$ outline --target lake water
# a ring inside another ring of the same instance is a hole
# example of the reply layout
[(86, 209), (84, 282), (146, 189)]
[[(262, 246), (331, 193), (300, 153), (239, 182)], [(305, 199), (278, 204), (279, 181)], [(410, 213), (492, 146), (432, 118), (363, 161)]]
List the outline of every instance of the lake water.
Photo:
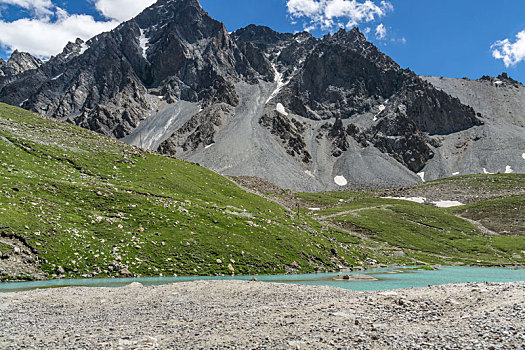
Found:
[[(437, 270), (432, 271), (420, 270), (398, 267), (385, 268), (371, 269), (364, 271), (341, 273), (328, 273), (293, 275), (256, 275), (258, 281), (312, 285), (322, 285), (362, 291), (367, 290), (385, 290), (396, 289), (453, 283), (476, 282), (502, 282), (525, 281), (525, 269), (488, 268), (474, 267), (441, 267)], [(52, 288), (73, 286), (96, 287), (120, 287), (135, 282), (139, 282), (147, 286), (201, 280), (251, 280), (252, 276), (227, 276), (223, 277), (163, 277), (129, 278), (83, 279), (0, 283), (0, 292), (12, 292), (44, 288)], [(341, 278), (344, 274), (355, 275), (366, 275), (374, 278), (370, 280), (334, 280), (334, 278)]]

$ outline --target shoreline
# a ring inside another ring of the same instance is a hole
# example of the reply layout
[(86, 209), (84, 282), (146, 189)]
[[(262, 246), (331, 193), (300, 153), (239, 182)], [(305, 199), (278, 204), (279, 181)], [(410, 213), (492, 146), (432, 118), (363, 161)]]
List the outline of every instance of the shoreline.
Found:
[(518, 348), (525, 343), (525, 282), (493, 283), (467, 283), (371, 292), (354, 291), (331, 287), (229, 280), (225, 281), (200, 281), (145, 287), (138, 283), (119, 288), (97, 288), (75, 287), (0, 294), (0, 318), (5, 326), (0, 329), (0, 348), (15, 349), (23, 347), (36, 348), (117, 348), (124, 349), (147, 348), (270, 348), (274, 349), (293, 348), (320, 349), (337, 347), (360, 349), (407, 348)]
[(408, 269), (416, 267), (418, 268), (415, 270), (424, 270), (429, 267), (434, 269), (438, 269), (442, 267), (461, 267), (484, 268), (497, 268), (517, 270), (521, 269), (525, 269), (525, 265), (475, 265), (461, 264), (441, 265), (438, 264), (434, 265), (379, 265), (363, 267), (356, 267), (345, 269), (340, 269), (332, 271), (312, 272), (303, 272), (280, 274), (273, 274), (269, 273), (255, 274), (209, 275), (186, 275), (164, 276), (155, 275), (143, 276), (103, 276), (99, 275), (92, 277), (77, 277), (38, 279), (21, 279), (0, 281), (0, 285), (4, 283), (44, 282), (47, 281), (74, 280), (95, 279), (122, 279), (127, 278), (131, 279), (144, 278), (175, 278), (179, 277), (186, 278), (213, 277), (246, 277), (269, 276), (293, 276), (307, 274), (338, 273), (345, 274), (351, 272), (365, 272), (373, 269), (384, 268), (393, 268)]

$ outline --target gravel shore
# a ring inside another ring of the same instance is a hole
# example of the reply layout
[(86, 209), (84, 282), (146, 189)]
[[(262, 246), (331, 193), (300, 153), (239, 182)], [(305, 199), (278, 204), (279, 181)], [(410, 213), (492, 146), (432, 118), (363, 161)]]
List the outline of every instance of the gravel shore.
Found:
[(343, 348), (356, 349), (525, 349), (525, 282), (500, 284), (490, 283), (471, 283), (377, 292), (358, 292), (322, 286), (307, 286), (238, 281), (200, 281), (151, 287), (144, 287), (137, 283), (121, 288), (67, 288), (38, 290), (26, 292), (0, 294), (0, 349), (9, 349), (282, 349), (286, 348), (319, 349)]

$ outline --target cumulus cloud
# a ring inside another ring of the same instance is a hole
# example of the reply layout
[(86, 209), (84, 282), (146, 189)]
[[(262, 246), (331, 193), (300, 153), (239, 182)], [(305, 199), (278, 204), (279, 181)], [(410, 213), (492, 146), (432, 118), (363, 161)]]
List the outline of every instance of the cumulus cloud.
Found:
[(0, 44), (11, 51), (15, 49), (22, 51), (28, 52), (36, 56), (43, 58), (51, 56), (61, 52), (68, 41), (74, 41), (77, 37), (86, 40), (104, 31), (110, 30), (119, 24), (115, 21), (100, 22), (95, 20), (92, 16), (84, 15), (70, 15), (61, 10), (58, 14), (58, 18), (52, 22), (49, 18), (25, 18), (12, 22), (5, 22), (0, 20)]
[(383, 1), (376, 3), (370, 0), (363, 1), (353, 0), (287, 0), (287, 9), (289, 14), (292, 19), (301, 19), (305, 20), (304, 29), (312, 29), (319, 28), (323, 30), (332, 30), (338, 27), (343, 27), (350, 28), (358, 25), (362, 23), (372, 22), (386, 15), (389, 11), (393, 11), (393, 5), (387, 1)]
[(381, 23), (376, 27), (375, 34), (377, 39), (380, 40), (386, 39), (385, 38), (387, 34), (387, 30), (385, 26)]
[(515, 65), (520, 62), (525, 60), (525, 29), (516, 35), (516, 39), (513, 43), (508, 39), (498, 41), (491, 46), (493, 58), (504, 60), (503, 61), (506, 67), (509, 67)]
[(108, 19), (114, 19), (120, 21), (125, 21), (130, 19), (138, 15), (141, 11), (150, 6), (156, 2), (156, 0), (95, 0), (94, 2), (97, 10)]
[(23, 8), (29, 10), (38, 16), (52, 15), (53, 13), (52, 9), (54, 6), (51, 0), (0, 0), (0, 4), (4, 4), (18, 6)]
[(147, 7), (153, 4), (157, 0), (89, 0), (95, 7), (107, 20), (98, 21), (90, 15), (80, 14), (70, 14), (58, 7), (50, 0), (0, 0), (0, 4), (16, 6), (26, 9), (33, 14), (32, 18), (24, 18), (10, 22), (0, 20), (0, 45), (10, 51), (15, 49), (28, 52), (41, 58), (46, 58), (61, 52), (68, 41), (74, 41), (77, 37), (86, 40), (102, 32), (110, 30), (123, 21), (131, 19)]

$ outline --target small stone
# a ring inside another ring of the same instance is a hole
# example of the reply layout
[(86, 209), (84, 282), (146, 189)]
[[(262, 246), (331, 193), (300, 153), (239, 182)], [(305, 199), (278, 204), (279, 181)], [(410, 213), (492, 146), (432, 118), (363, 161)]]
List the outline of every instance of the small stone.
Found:
[(217, 264), (222, 264), (222, 260), (220, 259), (218, 259), (216, 260)]
[(253, 277), (252, 277), (251, 281), (258, 281), (258, 280), (255, 276)]
[(349, 280), (350, 278), (351, 277), (347, 274), (346, 273), (343, 277), (343, 280)]
[(119, 274), (120, 272), (120, 275), (128, 277), (132, 276), (132, 274), (129, 270), (129, 269), (125, 267), (121, 269), (120, 268)]
[(233, 268), (232, 264), (228, 264), (228, 269), (233, 272), (235, 271), (234, 266)]

